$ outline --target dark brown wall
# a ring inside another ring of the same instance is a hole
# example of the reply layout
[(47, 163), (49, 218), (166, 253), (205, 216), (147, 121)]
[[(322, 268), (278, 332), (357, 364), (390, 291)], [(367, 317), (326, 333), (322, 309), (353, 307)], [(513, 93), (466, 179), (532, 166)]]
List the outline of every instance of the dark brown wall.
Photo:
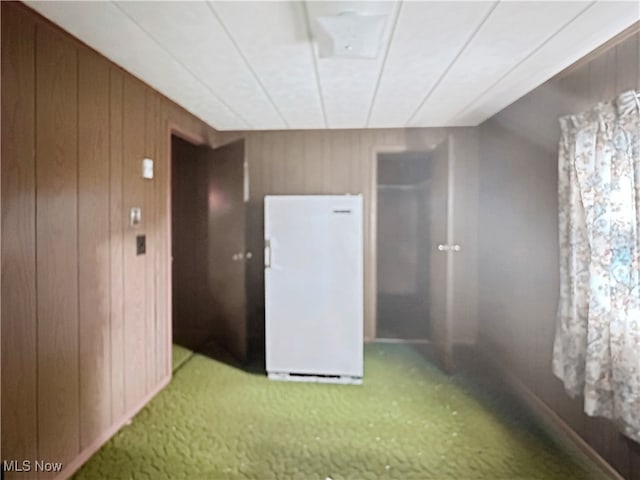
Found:
[(484, 350), (525, 384), (527, 388), (556, 412), (626, 478), (640, 479), (640, 446), (623, 438), (607, 420), (589, 418), (582, 412), (581, 400), (572, 400), (567, 397), (560, 382), (551, 374), (551, 359), (559, 284), (557, 213), (557, 145), (560, 135), (558, 117), (565, 114), (577, 113), (602, 100), (609, 100), (622, 91), (640, 88), (640, 33), (601, 53), (590, 61), (582, 63), (568, 73), (549, 81), (480, 126), (480, 154), (479, 279), (479, 343)]
[[(169, 380), (171, 362), (168, 289), (169, 267), (169, 128), (180, 129), (202, 142), (215, 144), (217, 133), (21, 4), (2, 2), (2, 311), (2, 454), (5, 459), (63, 461), (66, 477)], [(155, 179), (141, 179), (141, 160), (146, 156), (155, 159)], [(142, 207), (142, 224), (135, 229), (128, 225), (129, 208)], [(147, 235), (147, 253), (141, 257), (135, 254), (135, 235)]]

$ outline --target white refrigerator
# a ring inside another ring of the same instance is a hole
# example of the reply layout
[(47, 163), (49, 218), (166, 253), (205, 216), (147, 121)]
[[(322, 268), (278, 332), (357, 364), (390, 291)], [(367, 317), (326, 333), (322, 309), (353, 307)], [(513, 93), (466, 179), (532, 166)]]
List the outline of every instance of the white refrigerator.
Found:
[(363, 219), (362, 196), (306, 195), (289, 196), (265, 196), (265, 304), (266, 368), (270, 379), (347, 383), (361, 383), (363, 375)]

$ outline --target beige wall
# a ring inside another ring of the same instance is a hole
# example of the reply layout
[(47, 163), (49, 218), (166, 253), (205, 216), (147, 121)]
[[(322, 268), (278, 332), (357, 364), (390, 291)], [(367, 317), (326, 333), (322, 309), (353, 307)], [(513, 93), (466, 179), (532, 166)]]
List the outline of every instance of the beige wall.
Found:
[(640, 447), (619, 435), (611, 424), (605, 420), (588, 418), (582, 411), (581, 402), (568, 399), (560, 382), (551, 374), (551, 358), (558, 294), (557, 143), (560, 135), (558, 117), (565, 114), (580, 112), (596, 102), (610, 99), (622, 91), (640, 88), (639, 59), (640, 33), (635, 35), (565, 74), (544, 84), (480, 126), (479, 269), (479, 343), (486, 353), (503, 365), (558, 414), (626, 478), (640, 478)]

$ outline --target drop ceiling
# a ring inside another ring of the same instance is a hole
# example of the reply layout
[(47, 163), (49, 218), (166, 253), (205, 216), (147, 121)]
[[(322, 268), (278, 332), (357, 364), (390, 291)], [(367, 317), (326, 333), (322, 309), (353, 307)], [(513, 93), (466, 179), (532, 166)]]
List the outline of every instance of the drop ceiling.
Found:
[[(349, 128), (471, 126), (479, 124), (640, 19), (640, 7), (638, 1), (556, 2), (458, 2), (378, 1), (338, 2), (241, 2), (235, 1), (181, 2), (26, 2), (29, 6), (218, 130), (340, 129)], [(348, 12), (366, 15), (387, 15), (378, 56), (374, 59), (319, 58), (313, 31), (317, 17)]]

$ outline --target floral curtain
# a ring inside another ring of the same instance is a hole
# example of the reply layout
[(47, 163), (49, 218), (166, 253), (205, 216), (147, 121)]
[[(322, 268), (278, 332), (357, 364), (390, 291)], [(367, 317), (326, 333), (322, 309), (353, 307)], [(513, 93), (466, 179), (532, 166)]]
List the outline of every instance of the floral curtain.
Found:
[(624, 433), (640, 443), (640, 100), (634, 91), (624, 93), (612, 102), (602, 102), (587, 112), (560, 118), (562, 133), (559, 148), (559, 181), (560, 298), (553, 354), (553, 373), (563, 381), (568, 394), (575, 397), (583, 395), (585, 412), (589, 415), (607, 417), (617, 422)]

